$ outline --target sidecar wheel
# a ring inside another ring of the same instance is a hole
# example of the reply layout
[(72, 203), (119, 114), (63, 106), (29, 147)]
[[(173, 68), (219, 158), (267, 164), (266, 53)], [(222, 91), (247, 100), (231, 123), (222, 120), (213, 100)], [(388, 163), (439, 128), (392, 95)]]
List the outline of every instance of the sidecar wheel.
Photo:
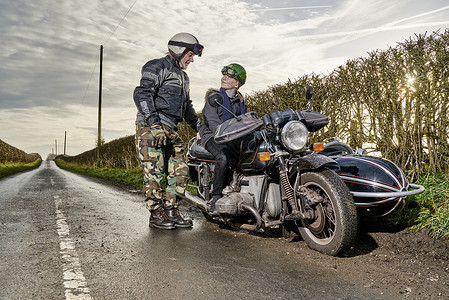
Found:
[(321, 201), (312, 205), (315, 215), (315, 219), (310, 219), (302, 220), (298, 227), (299, 232), (309, 247), (322, 253), (329, 255), (335, 256), (342, 253), (350, 248), (355, 239), (357, 230), (357, 214), (353, 199), (347, 187), (335, 172), (329, 170), (325, 170), (320, 172), (309, 172), (301, 174), (298, 178), (301, 180), (301, 184), (305, 189), (301, 191), (299, 189), (300, 184), (296, 184), (297, 188), (296, 194), (304, 193), (307, 198), (321, 199)]

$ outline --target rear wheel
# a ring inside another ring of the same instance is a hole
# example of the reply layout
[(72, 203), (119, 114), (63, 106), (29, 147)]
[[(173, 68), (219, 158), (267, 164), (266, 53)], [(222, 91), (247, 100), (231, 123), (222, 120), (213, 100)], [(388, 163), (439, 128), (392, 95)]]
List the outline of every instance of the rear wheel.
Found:
[(304, 206), (309, 210), (313, 210), (313, 218), (302, 220), (298, 227), (299, 232), (309, 247), (322, 253), (335, 256), (347, 250), (353, 243), (355, 239), (357, 230), (357, 214), (353, 199), (347, 187), (337, 174), (330, 170), (326, 170), (319, 172), (306, 172), (297, 177), (296, 187), (297, 200), (302, 193), (304, 200)]

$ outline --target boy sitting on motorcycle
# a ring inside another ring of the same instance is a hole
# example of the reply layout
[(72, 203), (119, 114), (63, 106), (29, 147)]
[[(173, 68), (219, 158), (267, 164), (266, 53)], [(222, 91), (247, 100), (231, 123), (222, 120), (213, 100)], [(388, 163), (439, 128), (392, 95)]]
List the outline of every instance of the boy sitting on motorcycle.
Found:
[[(202, 111), (203, 119), (203, 124), (199, 127), (199, 132), (203, 146), (215, 157), (216, 161), (213, 179), (213, 189), (211, 194), (211, 198), (209, 210), (212, 214), (215, 210), (215, 202), (223, 196), (222, 192), (225, 186), (225, 173), (228, 165), (236, 163), (238, 154), (233, 152), (230, 148), (222, 144), (217, 144), (214, 138), (214, 134), (218, 126), (222, 123), (236, 116), (246, 113), (247, 109), (242, 95), (238, 90), (246, 81), (246, 71), (240, 64), (232, 63), (222, 68), (221, 72), (223, 75), (221, 81), (221, 86), (220, 90), (210, 89), (206, 92), (205, 100), (205, 105)], [(220, 93), (224, 99), (223, 106), (229, 110), (224, 109), (220, 106), (212, 107), (207, 100), (215, 93)]]

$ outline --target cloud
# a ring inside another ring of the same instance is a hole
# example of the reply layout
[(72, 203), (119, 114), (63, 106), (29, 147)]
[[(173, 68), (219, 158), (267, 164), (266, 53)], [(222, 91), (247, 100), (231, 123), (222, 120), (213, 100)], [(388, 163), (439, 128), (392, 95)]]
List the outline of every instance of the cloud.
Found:
[(362, 55), (367, 51), (384, 47), (388, 44), (402, 41), (415, 32), (436, 30), (448, 24), (448, 7), (444, 1), (423, 2), (416, 0), (407, 1), (365, 0), (322, 0), (312, 6), (298, 6), (297, 1), (231, 0), (212, 1), (208, 0), (159, 0), (151, 1), (121, 0), (98, 1), (78, 0), (56, 2), (48, 0), (18, 0), (4, 2), (0, 11), (0, 92), (0, 138), (28, 152), (38, 152), (44, 155), (50, 151), (55, 139), (62, 140), (64, 130), (69, 133), (70, 140), (77, 143), (68, 148), (71, 155), (94, 148), (96, 138), (100, 45), (104, 44), (103, 79), (103, 130), (106, 141), (132, 134), (134, 127), (135, 109), (132, 98), (133, 88), (139, 84), (141, 67), (148, 60), (163, 56), (167, 50), (167, 41), (178, 32), (192, 32), (205, 47), (204, 55), (195, 59), (195, 63), (189, 66), (188, 73), (191, 80), (191, 94), (196, 111), (202, 110), (204, 93), (209, 87), (218, 87), (221, 67), (234, 61), (241, 64), (248, 70), (248, 79), (241, 91), (248, 94), (305, 74), (327, 72), (350, 58)]
[(445, 6), (445, 7), (440, 8), (430, 11), (422, 13), (409, 17), (405, 18), (389, 23), (384, 26), (386, 27), (390, 27), (403, 22), (426, 16), (430, 16), (446, 10), (449, 9), (449, 6)]
[(325, 8), (329, 8), (333, 6), (325, 5), (321, 5), (323, 6), (305, 6), (287, 7), (269, 8), (264, 8), (248, 10), (252, 12), (271, 11), (276, 11), (289, 10), (293, 10), (302, 9), (300, 10), (307, 9), (314, 9)]

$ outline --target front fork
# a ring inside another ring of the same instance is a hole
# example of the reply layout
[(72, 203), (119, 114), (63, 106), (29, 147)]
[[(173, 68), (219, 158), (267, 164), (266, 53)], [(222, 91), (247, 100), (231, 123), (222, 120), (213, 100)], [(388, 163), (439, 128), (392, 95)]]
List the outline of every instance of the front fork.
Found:
[[(292, 187), (289, 179), (287, 165), (283, 156), (279, 149), (275, 149), (280, 153), (277, 157), (279, 165), (279, 175), (280, 179), (281, 195), (283, 211), (281, 218), (285, 221), (294, 221), (304, 219), (311, 219), (315, 218), (314, 210), (306, 210), (304, 206), (305, 200), (305, 195), (303, 191), (297, 194), (297, 190), (302, 191), (304, 190), (296, 185), (296, 184), (300, 184), (300, 174), (299, 169), (297, 174), (298, 178), (295, 179), (295, 183), (295, 187)], [(288, 213), (287, 203), (291, 207), (291, 211), (292, 212)]]
[[(278, 148), (276, 147), (277, 158), (279, 165), (279, 175), (281, 191), (281, 195), (283, 211), (282, 217), (285, 221), (292, 220), (297, 220), (301, 219), (305, 217), (301, 203), (301, 201), (297, 202), (296, 194), (293, 187), (291, 185), (289, 180), (288, 173), (287, 165), (283, 156), (283, 152)], [(286, 203), (288, 203), (291, 208), (291, 213), (287, 214), (288, 209)]]

